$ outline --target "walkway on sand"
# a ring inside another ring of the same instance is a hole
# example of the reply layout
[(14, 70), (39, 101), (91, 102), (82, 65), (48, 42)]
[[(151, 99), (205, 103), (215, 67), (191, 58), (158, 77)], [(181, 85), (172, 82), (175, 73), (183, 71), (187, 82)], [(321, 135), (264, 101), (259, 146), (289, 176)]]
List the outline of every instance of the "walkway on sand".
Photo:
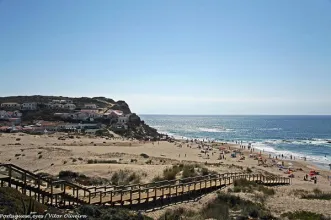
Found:
[(15, 187), (23, 193), (28, 195), (38, 201), (45, 204), (59, 206), (87, 204), (105, 204), (113, 206), (126, 206), (130, 208), (134, 206), (148, 206), (148, 204), (160, 202), (162, 204), (175, 202), (189, 198), (193, 198), (230, 185), (237, 179), (245, 179), (266, 185), (286, 185), (291, 183), (290, 178), (269, 176), (258, 174), (228, 173), (194, 177), (190, 178), (168, 181), (164, 181), (152, 183), (118, 186), (86, 187), (63, 180), (52, 180), (44, 178), (17, 166), (12, 164), (0, 164), (0, 179), (1, 187)]

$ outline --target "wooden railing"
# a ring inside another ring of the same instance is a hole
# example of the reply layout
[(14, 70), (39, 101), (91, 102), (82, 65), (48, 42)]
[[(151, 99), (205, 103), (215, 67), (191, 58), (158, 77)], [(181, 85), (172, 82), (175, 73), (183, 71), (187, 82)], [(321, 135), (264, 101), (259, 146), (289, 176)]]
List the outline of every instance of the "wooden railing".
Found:
[(169, 199), (187, 194), (191, 194), (204, 193), (204, 191), (217, 189), (231, 184), (237, 179), (246, 179), (249, 181), (255, 181), (264, 184), (291, 184), (290, 178), (266, 176), (259, 174), (230, 173), (199, 176), (176, 180), (162, 181), (151, 183), (116, 186), (106, 186), (84, 187), (65, 180), (54, 180), (45, 178), (12, 164), (0, 164), (0, 173), (4, 168), (3, 174), (8, 176), (8, 185), (10, 188), (13, 181), (18, 185), (17, 180), (21, 181), (22, 193), (26, 193), (26, 189), (29, 185), (35, 187), (30, 189), (30, 195), (31, 190), (38, 194), (38, 201), (40, 201), (40, 196), (47, 196), (51, 199), (50, 204), (54, 204), (53, 200), (55, 197), (55, 205), (58, 205), (58, 200), (62, 201), (65, 205), (67, 200), (71, 200), (78, 204), (86, 203), (89, 204), (101, 204), (108, 203), (112, 205), (118, 204), (123, 205), (126, 203), (132, 205), (134, 201), (139, 204), (143, 201), (148, 203), (151, 199), (154, 201), (158, 198), (164, 199), (165, 198)]

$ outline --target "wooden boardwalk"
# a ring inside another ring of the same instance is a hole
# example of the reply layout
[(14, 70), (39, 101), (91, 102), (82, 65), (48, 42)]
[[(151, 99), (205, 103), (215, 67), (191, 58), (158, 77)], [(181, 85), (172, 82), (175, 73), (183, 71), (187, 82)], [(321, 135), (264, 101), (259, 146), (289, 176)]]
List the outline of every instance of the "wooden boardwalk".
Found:
[(0, 164), (0, 177), (1, 187), (15, 187), (23, 193), (32, 197), (39, 202), (50, 205), (59, 206), (87, 204), (107, 204), (113, 206), (131, 206), (149, 203), (159, 201), (166, 201), (171, 203), (172, 200), (177, 200), (189, 196), (198, 196), (227, 186), (233, 183), (237, 179), (245, 179), (267, 185), (285, 185), (291, 183), (290, 178), (281, 177), (265, 176), (257, 174), (229, 173), (194, 177), (190, 178), (168, 181), (164, 181), (152, 183), (118, 186), (86, 187), (63, 180), (52, 180), (41, 177), (31, 172), (12, 164)]

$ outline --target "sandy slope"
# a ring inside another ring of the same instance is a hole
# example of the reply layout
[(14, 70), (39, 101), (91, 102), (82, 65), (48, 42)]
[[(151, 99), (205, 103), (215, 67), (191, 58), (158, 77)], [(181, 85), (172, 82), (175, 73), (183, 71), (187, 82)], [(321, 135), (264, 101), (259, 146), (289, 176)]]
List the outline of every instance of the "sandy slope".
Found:
[[(219, 155), (219, 151), (216, 147), (210, 154), (210, 159), (207, 159), (198, 147), (198, 144), (190, 144), (189, 148), (186, 143), (181, 143), (183, 147), (179, 147), (179, 143), (160, 142), (148, 143), (119, 139), (111, 139), (77, 136), (63, 140), (57, 139), (65, 134), (58, 134), (37, 136), (22, 134), (1, 134), (0, 139), (0, 162), (5, 163), (12, 163), (23, 167), (32, 171), (45, 172), (56, 174), (62, 170), (70, 170), (83, 173), (89, 176), (98, 176), (106, 178), (110, 178), (113, 172), (122, 169), (128, 169), (141, 174), (145, 173), (145, 177), (142, 182), (147, 182), (157, 175), (161, 174), (165, 167), (181, 162), (189, 161), (193, 161), (201, 163), (222, 163), (223, 165), (219, 167), (215, 166), (207, 166), (211, 169), (221, 173), (228, 172), (237, 172), (242, 170), (235, 166), (229, 166), (233, 164), (244, 168), (249, 167), (255, 172), (267, 172), (283, 176), (287, 176), (284, 172), (275, 167), (267, 167), (257, 166), (257, 161), (248, 157), (249, 151), (245, 151), (246, 159), (238, 162), (238, 158), (231, 158), (228, 154), (225, 160), (218, 160)], [(295, 177), (291, 186), (280, 187), (276, 188), (276, 195), (270, 198), (266, 201), (266, 205), (277, 213), (299, 210), (307, 210), (321, 213), (331, 215), (331, 201), (309, 200), (300, 199), (291, 194), (291, 190), (302, 189), (310, 191), (317, 187), (323, 191), (331, 192), (330, 182), (327, 180), (327, 176), (331, 174), (329, 171), (322, 171), (317, 184), (307, 181), (303, 181), (303, 176), (309, 172), (312, 166), (303, 161), (290, 161), (294, 164), (294, 168), (301, 168), (304, 170), (295, 172)], [(107, 160), (116, 160), (121, 162), (121, 164), (87, 164), (88, 159)], [(214, 193), (197, 202), (193, 203), (182, 204), (182, 206), (191, 207), (197, 207), (207, 200), (214, 197)], [(149, 214), (155, 217), (159, 216), (164, 210)], [(140, 156), (141, 152), (147, 154), (151, 157), (146, 159)], [(224, 145), (224, 147), (233, 149), (239, 147), (234, 145)], [(271, 164), (271, 161), (266, 154), (263, 158), (267, 159), (267, 164)], [(145, 163), (149, 160), (152, 161), (151, 165)]]

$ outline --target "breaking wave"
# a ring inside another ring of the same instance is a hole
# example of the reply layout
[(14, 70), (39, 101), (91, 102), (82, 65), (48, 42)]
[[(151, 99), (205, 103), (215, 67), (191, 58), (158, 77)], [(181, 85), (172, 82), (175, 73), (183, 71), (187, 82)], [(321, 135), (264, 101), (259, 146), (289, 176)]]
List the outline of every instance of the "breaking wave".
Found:
[(234, 131), (233, 129), (227, 129), (211, 128), (205, 128), (201, 127), (197, 129), (200, 129), (198, 130), (203, 132), (218, 133), (231, 132), (235, 132)]

